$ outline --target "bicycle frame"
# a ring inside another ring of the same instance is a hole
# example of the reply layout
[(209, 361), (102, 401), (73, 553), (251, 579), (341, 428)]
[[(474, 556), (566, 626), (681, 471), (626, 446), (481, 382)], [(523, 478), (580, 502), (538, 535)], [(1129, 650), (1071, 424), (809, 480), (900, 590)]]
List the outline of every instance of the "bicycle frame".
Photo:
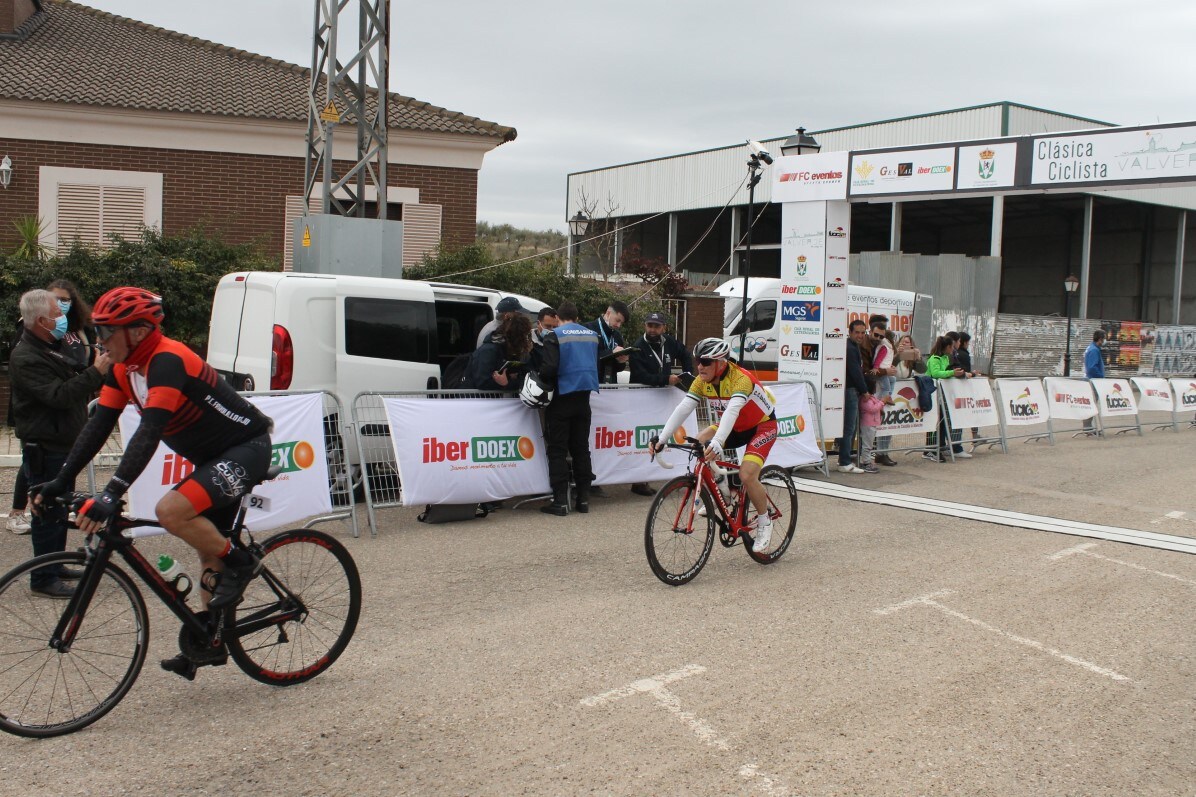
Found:
[[(157, 568), (148, 561), (135, 546), (135, 540), (121, 533), (130, 528), (162, 528), (159, 523), (126, 518), (119, 515), (113, 517), (106, 528), (90, 537), (92, 543), (87, 546), (84, 572), (50, 640), (50, 646), (63, 652), (69, 651), (103, 574), (104, 568), (114, 553), (119, 554), (134, 574), (138, 576), (196, 638), (209, 639), (213, 647), (219, 647), (224, 640), (226, 612), (204, 622), (187, 604), (184, 597), (163, 579)], [(274, 615), (275, 606), (239, 621), (230, 633), (238, 637), (252, 633), (265, 627), (289, 621), (306, 611), (302, 601), (264, 567), (260, 575), (289, 607)], [(246, 510), (241, 506), (229, 536), (239, 543)]]

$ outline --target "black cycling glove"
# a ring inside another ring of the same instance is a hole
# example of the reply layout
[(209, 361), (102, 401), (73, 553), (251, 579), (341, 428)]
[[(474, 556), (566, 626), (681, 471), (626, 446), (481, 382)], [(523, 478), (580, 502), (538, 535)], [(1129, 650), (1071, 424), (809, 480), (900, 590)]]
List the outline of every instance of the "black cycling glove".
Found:
[[(29, 489), (29, 494), (31, 498), (41, 497), (43, 505), (47, 506), (52, 505), (57, 498), (65, 494), (69, 491), (69, 485), (63, 480), (57, 478), (34, 486)], [(34, 505), (36, 508), (36, 501)]]
[(119, 496), (105, 489), (104, 492), (86, 501), (79, 509), (78, 514), (96, 522), (103, 524), (118, 512), (120, 500)]

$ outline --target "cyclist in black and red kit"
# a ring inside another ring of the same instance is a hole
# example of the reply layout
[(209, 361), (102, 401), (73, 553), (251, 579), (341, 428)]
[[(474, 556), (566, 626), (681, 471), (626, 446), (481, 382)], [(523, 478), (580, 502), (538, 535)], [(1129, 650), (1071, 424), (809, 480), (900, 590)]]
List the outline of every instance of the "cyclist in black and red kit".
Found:
[[(186, 346), (163, 335), (160, 326), (164, 318), (161, 298), (146, 290), (124, 286), (106, 292), (95, 304), (92, 315), (98, 338), (114, 363), (104, 382), (96, 412), (84, 428), (56, 479), (31, 489), (36, 506), (64, 494), (75, 477), (102, 448), (127, 403), (132, 402), (141, 414), (140, 425), (128, 443), (114, 475), (103, 491), (82, 505), (77, 516), (78, 527), (87, 533), (101, 529), (117, 510), (121, 498), (149, 463), (160, 441), (195, 465), (195, 470), (158, 502), (155, 511), (161, 526), (196, 549), (202, 564), (200, 600), (213, 611), (235, 604), (262, 565), (251, 552), (234, 546), (218, 529), (230, 529), (241, 498), (264, 478), (271, 462), (270, 419), (232, 389), (206, 362)], [(167, 659), (162, 666), (173, 671), (186, 663)]]

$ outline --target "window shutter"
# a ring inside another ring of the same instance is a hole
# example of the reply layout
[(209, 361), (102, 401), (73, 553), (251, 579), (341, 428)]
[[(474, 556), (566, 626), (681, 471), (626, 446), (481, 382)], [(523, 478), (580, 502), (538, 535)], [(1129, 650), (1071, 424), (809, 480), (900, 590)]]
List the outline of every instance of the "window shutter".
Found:
[(100, 222), (101, 234), (99, 243), (102, 249), (111, 247), (109, 236), (114, 234), (130, 240), (138, 240), (145, 225), (145, 216), (146, 194), (145, 189), (137, 187), (123, 187), (103, 186), (101, 190), (101, 215)]
[(93, 185), (59, 184), (57, 213), (58, 253), (66, 253), (76, 241), (87, 246), (103, 249), (110, 248), (109, 234), (117, 234), (129, 239), (136, 239), (145, 225), (146, 193), (144, 188)]
[(404, 268), (418, 266), (426, 254), (433, 253), (440, 242), (441, 230), (442, 206), (433, 204), (419, 204), (403, 203), (403, 243), (402, 264)]
[(58, 191), (57, 224), (58, 254), (66, 254), (77, 240), (84, 245), (97, 246), (100, 241), (100, 216), (101, 194), (100, 186), (92, 185), (77, 185), (59, 184)]

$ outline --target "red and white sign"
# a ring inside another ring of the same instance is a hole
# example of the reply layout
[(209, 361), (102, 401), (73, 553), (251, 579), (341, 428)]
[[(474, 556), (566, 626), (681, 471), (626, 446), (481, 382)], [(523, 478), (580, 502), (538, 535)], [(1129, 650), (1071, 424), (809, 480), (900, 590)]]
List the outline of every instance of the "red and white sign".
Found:
[(959, 429), (974, 427), (997, 426), (999, 422), (997, 409), (991, 386), (987, 379), (953, 379), (943, 379), (939, 383), (952, 428)]
[(1033, 379), (1002, 379), (996, 381), (997, 388), (1001, 397), (1000, 410), (1007, 426), (1028, 426), (1041, 424), (1050, 419), (1050, 406), (1041, 382)]
[(1047, 394), (1051, 417), (1059, 419), (1084, 420), (1097, 416), (1097, 402), (1091, 385), (1088, 381), (1071, 379), (1049, 378), (1044, 381), (1044, 388)]
[(1174, 406), (1173, 401), (1173, 391), (1167, 379), (1163, 378), (1135, 377), (1131, 380), (1137, 387), (1139, 392), (1138, 407), (1140, 411), (1147, 411), (1172, 412)]
[[(606, 389), (591, 396), (591, 427), (590, 434), (591, 468), (595, 476), (594, 484), (601, 485), (657, 481), (677, 475), (667, 472), (651, 459), (648, 448), (650, 438), (658, 435), (685, 394), (673, 387), (662, 388), (624, 388)], [(682, 442), (686, 436), (697, 437), (699, 430), (695, 416), (691, 414), (674, 436), (675, 442)], [(675, 454), (667, 459), (678, 460)]]
[(938, 391), (932, 392), (931, 409), (926, 411), (921, 410), (918, 393), (917, 383), (913, 380), (899, 380), (896, 384), (892, 398), (895, 403), (882, 407), (882, 421), (877, 430), (879, 434), (885, 435), (924, 432), (936, 432), (939, 418)]
[(847, 196), (849, 152), (832, 152), (797, 156), (783, 156), (775, 160), (772, 169), (772, 203), (824, 200), (844, 200)]
[(1101, 417), (1136, 416), (1138, 412), (1137, 404), (1129, 380), (1125, 379), (1094, 379), (1090, 381), (1097, 395), (1099, 409)]

